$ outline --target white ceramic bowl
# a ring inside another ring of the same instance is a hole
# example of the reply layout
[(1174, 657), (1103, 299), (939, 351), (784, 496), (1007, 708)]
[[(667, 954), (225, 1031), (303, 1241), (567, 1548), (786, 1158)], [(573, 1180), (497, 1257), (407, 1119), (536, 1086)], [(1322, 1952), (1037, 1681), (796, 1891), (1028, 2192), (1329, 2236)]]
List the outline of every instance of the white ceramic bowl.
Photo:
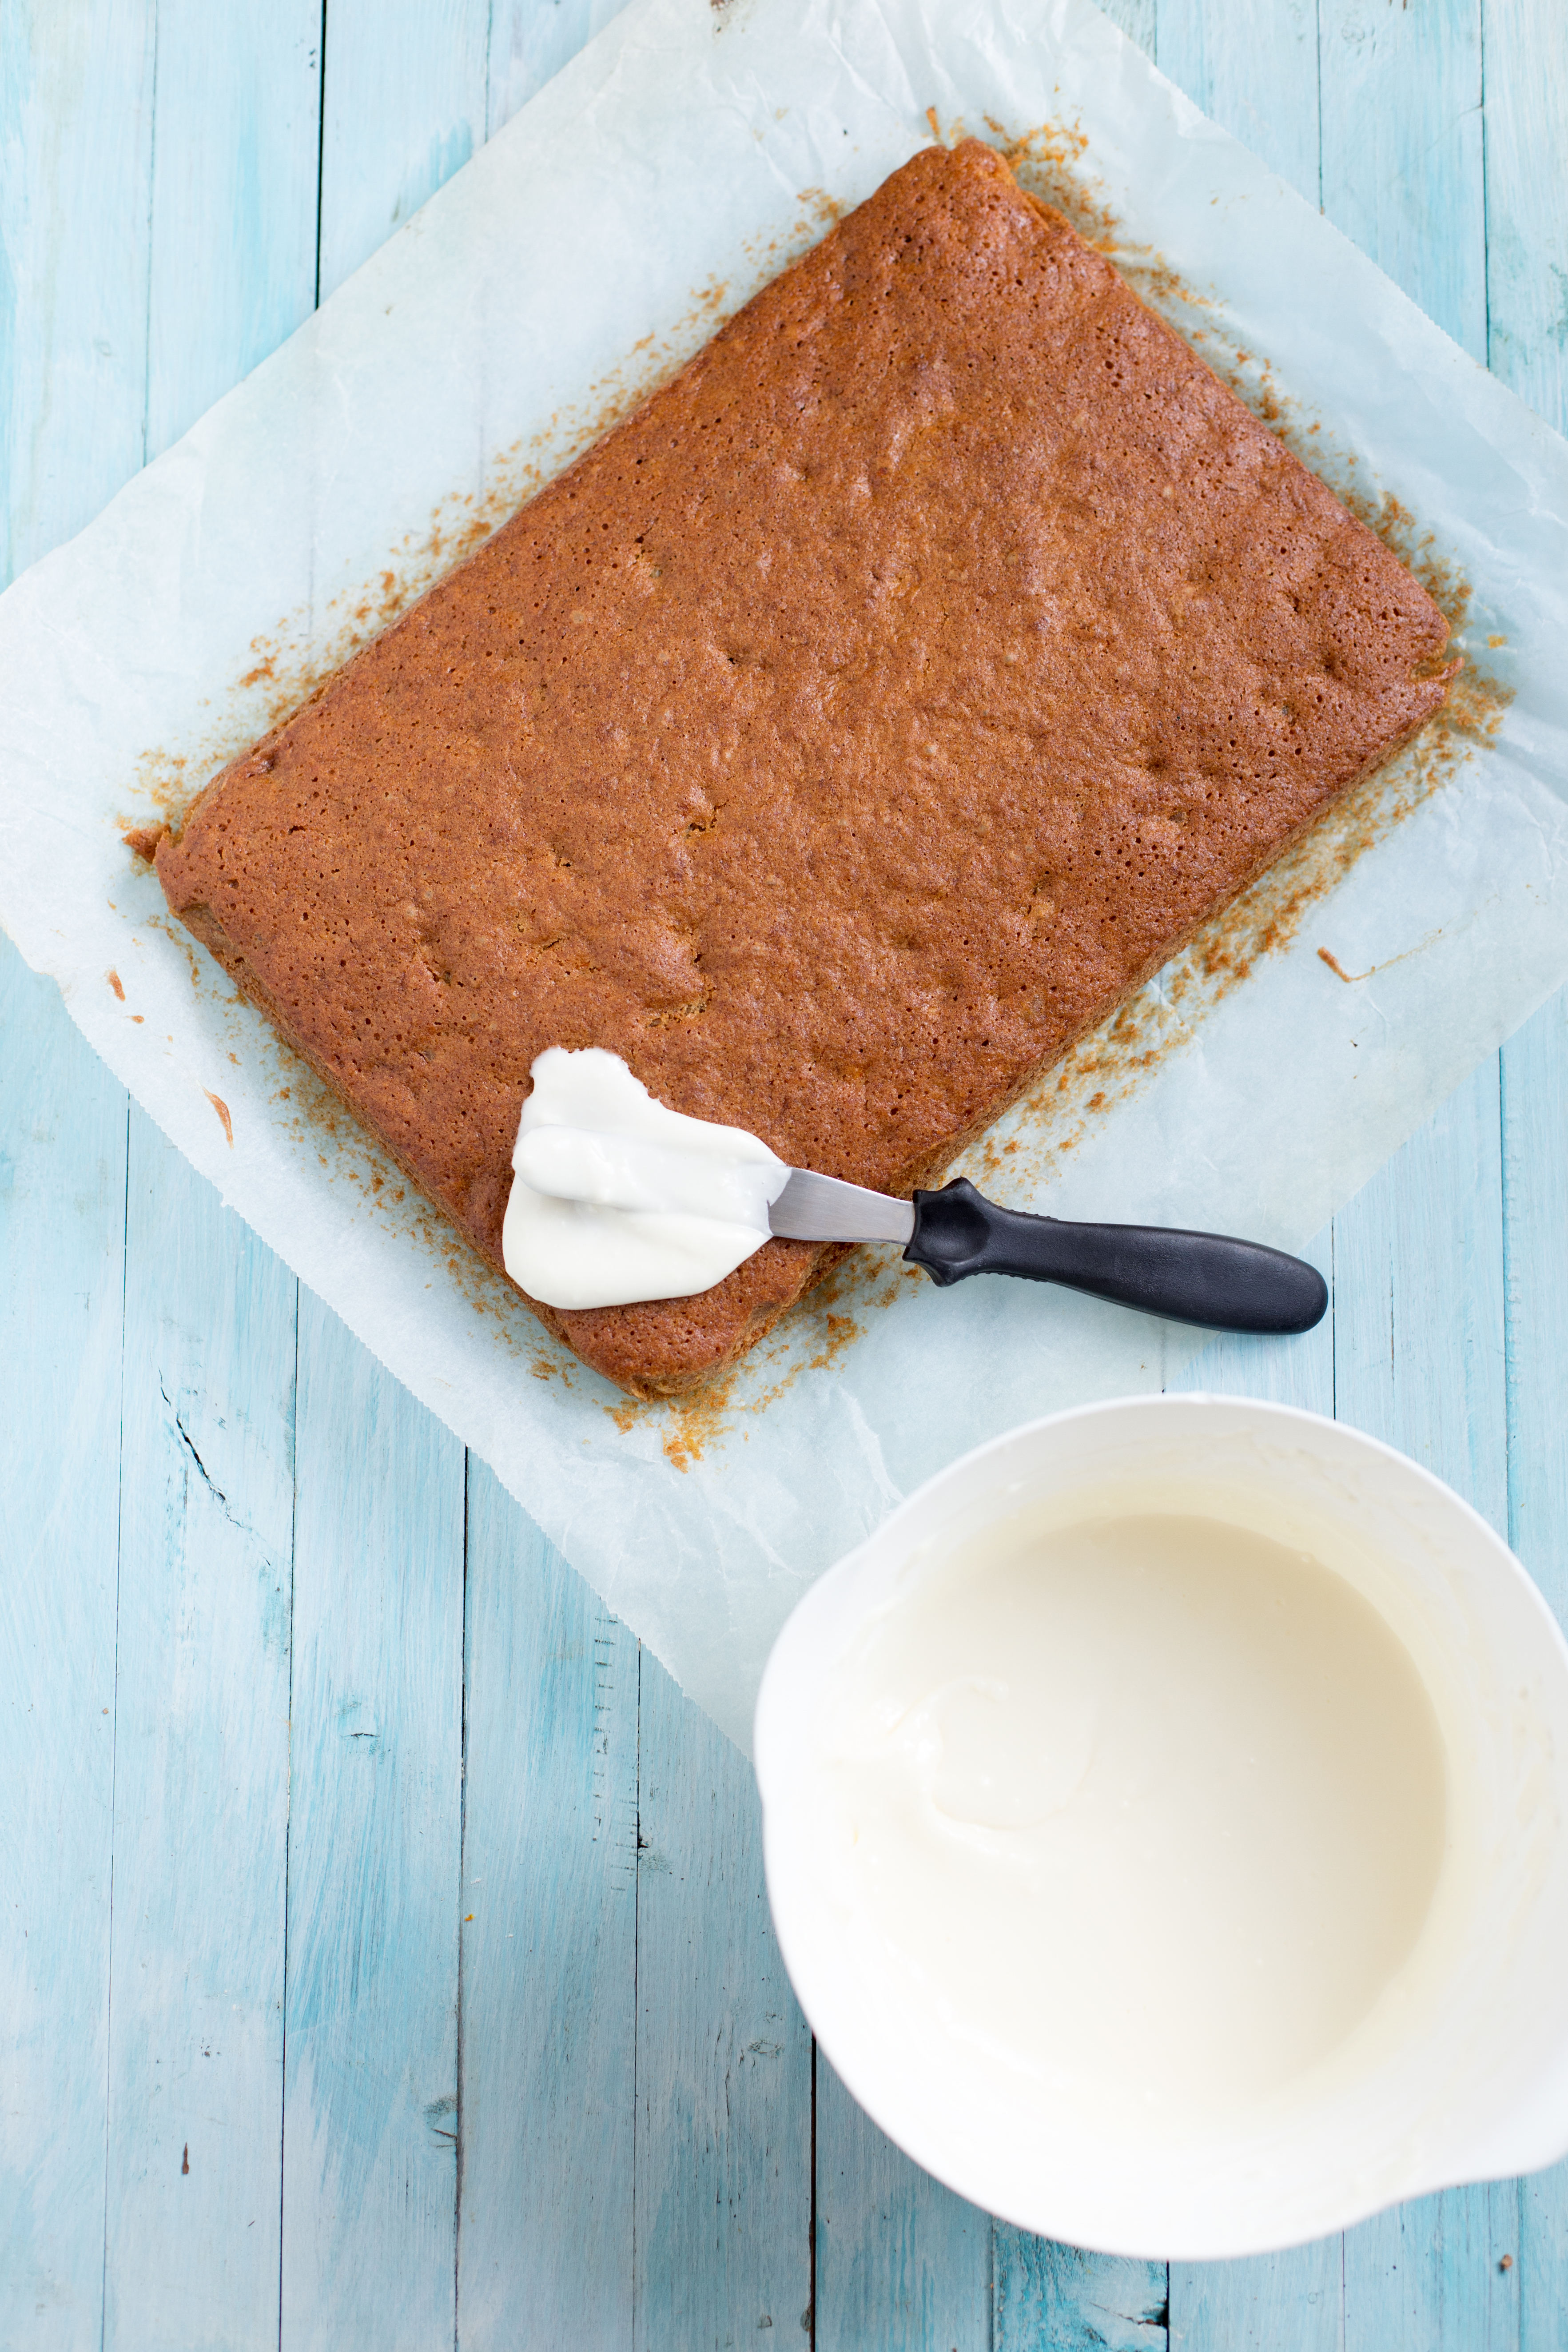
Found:
[[(769, 1891), (788, 1974), (828, 2058), (868, 2114), (920, 2164), (967, 2199), (1032, 2231), (1106, 2252), (1202, 2260), (1266, 2251), (1336, 2231), (1394, 2201), (1460, 2181), (1515, 2176), (1568, 2154), (1568, 1646), (1528, 1575), (1493, 1531), (1452, 1491), (1396, 1452), (1319, 1416), (1237, 1399), (1198, 1396), (1113, 1402), (1035, 1422), (968, 1454), (927, 1483), (808, 1592), (780, 1633), (763, 1680), (754, 1730)], [(1236, 1501), (1232, 1517), (1273, 1532), (1287, 1519), (1322, 1531), (1319, 1546), (1381, 1612), (1415, 1659), (1435, 1703), (1447, 1753), (1450, 1848), (1433, 1912), (1447, 1894), (1448, 1925), (1431, 1998), (1403, 2042), (1369, 2069), (1264, 2126), (1157, 2149), (1063, 2123), (1020, 2084), (946, 2061), (864, 1979), (822, 1870), (822, 1794), (811, 1767), (813, 1721), (826, 1682), (866, 1622), (976, 1530), (1032, 1505), (1131, 1480)]]

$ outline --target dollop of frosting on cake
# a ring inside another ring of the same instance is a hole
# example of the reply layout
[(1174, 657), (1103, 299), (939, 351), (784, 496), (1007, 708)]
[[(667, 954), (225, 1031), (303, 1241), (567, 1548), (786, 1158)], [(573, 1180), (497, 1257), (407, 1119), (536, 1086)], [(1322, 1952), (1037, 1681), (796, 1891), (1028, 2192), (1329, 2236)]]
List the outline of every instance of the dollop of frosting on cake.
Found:
[(554, 1308), (587, 1308), (691, 1296), (712, 1287), (770, 1238), (769, 1209), (786, 1183), (791, 1170), (747, 1130), (680, 1114), (653, 1097), (619, 1055), (605, 1049), (551, 1047), (534, 1058), (512, 1159), (513, 1179), (501, 1240), (507, 1274), (531, 1297)]

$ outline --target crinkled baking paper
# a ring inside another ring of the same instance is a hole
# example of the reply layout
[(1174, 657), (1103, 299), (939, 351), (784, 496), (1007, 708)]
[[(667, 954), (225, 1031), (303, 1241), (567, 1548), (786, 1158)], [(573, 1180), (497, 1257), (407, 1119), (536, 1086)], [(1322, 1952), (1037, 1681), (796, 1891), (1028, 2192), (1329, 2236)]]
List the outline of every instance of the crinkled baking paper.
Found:
[(1026, 138), (1047, 174), (1067, 175), (1143, 291), (1240, 372), (1335, 481), (1394, 506), (1471, 594), (1464, 646), (1512, 696), (1496, 730), (1386, 783), (1331, 889), (1322, 863), (1232, 951), (1199, 950), (1155, 983), (1068, 1084), (1024, 1106), (976, 1159), (998, 1192), (1062, 1214), (1151, 1219), (1300, 1243), (1568, 971), (1568, 450), (1288, 187), (1193, 108), (1092, 7), (1068, 0), (637, 0), (264, 365), (0, 601), (0, 917), (31, 964), (56, 976), (82, 1031), (167, 1134), (408, 1387), (486, 1459), (569, 1559), (740, 1742), (771, 1636), (810, 1580), (936, 1466), (1009, 1423), (1078, 1401), (1157, 1388), (1194, 1347), (1194, 1336), (1026, 1283), (976, 1282), (944, 1293), (897, 1264), (837, 1285), (704, 1408), (632, 1408), (557, 1348), (360, 1139), (323, 1121), (316, 1087), (163, 915), (160, 892), (121, 839), (177, 777), (187, 792), (262, 730), (286, 693), (373, 626), (430, 563), (433, 519), (476, 527), (526, 488), (932, 134)]

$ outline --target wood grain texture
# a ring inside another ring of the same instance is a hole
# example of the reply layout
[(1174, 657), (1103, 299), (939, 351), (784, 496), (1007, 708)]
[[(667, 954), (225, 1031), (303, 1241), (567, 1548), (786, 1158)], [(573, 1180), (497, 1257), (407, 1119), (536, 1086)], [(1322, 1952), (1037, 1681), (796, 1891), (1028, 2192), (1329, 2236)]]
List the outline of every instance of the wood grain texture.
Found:
[(1319, 39), (1321, 66), (1321, 201), (1325, 213), (1472, 355), (1485, 359), (1485, 218), (1482, 198), (1480, 0), (1424, 0), (1415, 9), (1391, 6), (1386, 0), (1319, 0)]
[(1157, 0), (1156, 61), (1166, 74), (1203, 109), (1315, 204), (1319, 197), (1320, 163), (1319, 74), (1319, 0), (1248, 0), (1241, 6), (1226, 0)]
[(997, 2224), (994, 2231), (994, 2352), (1163, 2352), (1167, 2343), (1167, 2272), (1164, 2263), (1089, 2253)]
[(1340, 1417), (1403, 1450), (1451, 1485), (1502, 1533), (1508, 1525), (1501, 1206), (1500, 1111), (1496, 1058), (1479, 1068), (1335, 1220), (1335, 1258), (1339, 1309), (1334, 1326), (1336, 1411)]
[[(7, 1801), (0, 1819), (0, 1894), (5, 1927), (0, 2005), (6, 2025), (0, 2091), (0, 2343), (71, 2352), (102, 2340), (120, 1445), (127, 1100), (71, 1024), (56, 992), (0, 942), (0, 1400), (6, 1439), (0, 1454), (0, 1623)], [(152, 0), (119, 0), (89, 17), (23, 1), (0, 12), (0, 477), (4, 488), (3, 582), (86, 523), (143, 460), (153, 54)]]
[(952, 2352), (989, 2352), (992, 2222), (987, 2215), (939, 2184), (894, 2147), (857, 2105), (819, 2051), (816, 2074), (816, 2352), (856, 2352), (871, 2343), (890, 2352), (919, 2352), (939, 2344)]
[[(1568, 1250), (1564, 1246), (1563, 1208), (1568, 1200), (1568, 991), (1548, 1003), (1504, 1047), (1501, 1059), (1503, 1223), (1508, 1378), (1509, 1538), (1564, 1624), (1568, 1624), (1568, 1360), (1561, 1341), (1568, 1311)], [(1559, 11), (1542, 29), (1531, 0), (1487, 0), (1483, 9), (1489, 364), (1560, 432), (1568, 428), (1568, 182), (1561, 169), (1542, 169), (1540, 158), (1559, 153), (1568, 115), (1568, 24)], [(1520, 2352), (1556, 2352), (1568, 2338), (1568, 2162), (1520, 2183)]]
[[(1563, 1248), (1563, 1208), (1568, 1200), (1568, 994), (1565, 990), (1542, 1009), (1503, 1048), (1501, 1087), (1510, 1539), (1565, 1624), (1568, 1619), (1568, 1359), (1561, 1341), (1568, 1316), (1568, 1251)], [(1486, 13), (1487, 71), (1488, 357), (1490, 367), (1559, 431), (1568, 430), (1568, 174), (1539, 166), (1538, 159), (1557, 150), (1568, 115), (1568, 23), (1555, 39), (1531, 40), (1531, 12), (1522, 0), (1499, 0)]]
[(1169, 2342), (1172, 2352), (1343, 2352), (1342, 2239), (1336, 2235), (1272, 2255), (1202, 2264), (1173, 2265)]
[(223, 39), (212, 38), (213, 11), (203, 0), (158, 0), (148, 310), (146, 456), (158, 455), (302, 322), (313, 307), (320, 113), (321, 0), (225, 0)]
[[(1485, 1063), (1336, 1219), (1336, 1266), (1342, 1302), (1335, 1322), (1337, 1413), (1409, 1454), (1454, 1486), (1500, 1529), (1507, 1529), (1508, 1506), (1501, 1217), (1501, 1164), (1498, 1063)], [(1382, 2215), (1347, 2233), (1343, 2245), (1346, 2352), (1468, 2352), (1518, 2342), (1519, 2186), (1510, 2183), (1454, 2190)]]
[[(237, 2346), (277, 2341), (297, 1284), (138, 1114), (131, 1125), (119, 1656), (122, 1675), (113, 1826), (121, 1891), (111, 1986), (104, 2336), (107, 2345)], [(154, 456), (300, 321), (313, 296), (320, 12), (292, 0), (276, 8), (234, 7), (220, 43), (187, 0), (163, 0), (156, 16), (146, 320), (145, 452)]]
[(619, 12), (626, 0), (490, 0), (488, 45), (486, 136), (492, 135)]
[(299, 1328), (283, 2155), (282, 2352), (410, 2352), (452, 2339), (455, 2321), (458, 1949), (460, 1886), (464, 1451), (303, 1287)]
[(1559, 2165), (1519, 2182), (1517, 2267), (1519, 2271), (1519, 2352), (1560, 2352), (1568, 2336), (1568, 2166)]
[(538, 1532), (481, 1463), (468, 1464), (467, 1670), (459, 2132), (462, 2188), (458, 2302), (459, 2341), (473, 2352), (626, 2352), (632, 2342), (637, 1943), (638, 1645)]
[(1516, 2258), (1520, 2185), (1509, 2182), (1447, 2191), (1394, 2209), (1346, 2234), (1344, 2352), (1515, 2352), (1521, 2341), (1520, 2267)]
[[(1510, 1541), (1565, 1625), (1568, 1616), (1568, 1364), (1561, 1339), (1568, 1315), (1568, 1252), (1563, 1249), (1563, 1208), (1568, 1200), (1568, 994), (1559, 993), (1510, 1040), (1502, 1055), (1502, 1148), (1508, 1375), (1507, 1429)], [(1568, 2161), (1520, 2182), (1518, 2255), (1521, 2352), (1558, 2352), (1568, 2336)]]
[[(1336, 1253), (1351, 1309), (1336, 1318), (1336, 1411), (1354, 1423), (1403, 1447), (1456, 1486), (1501, 1530), (1508, 1521), (1500, 1078), (1496, 1061), (1483, 1066), (1336, 1220)], [(1323, 209), (1477, 358), (1487, 354), (1479, 0), (1444, 0), (1412, 16), (1357, 0), (1331, 0), (1322, 16)], [(1347, 2352), (1518, 2342), (1518, 2274), (1499, 2266), (1518, 2235), (1519, 2188), (1510, 2184), (1458, 2189), (1381, 2216), (1345, 2236), (1344, 2325)]]
[(5, 517), (0, 577), (5, 581), (84, 526), (144, 461), (155, 0), (108, 0), (94, 9), (52, 6), (49, 0), (11, 0), (0, 15), (0, 347)]
[(486, 127), (489, 0), (331, 0), (327, 9), (317, 299), (323, 299), (423, 205), (483, 142)]
[(71, 1024), (53, 984), (28, 972), (10, 943), (0, 940), (0, 2344), (24, 2352), (84, 2352), (100, 2342), (105, 2200), (105, 2084), (108, 2052), (121, 1353), (127, 1098)]
[(645, 1651), (641, 1682), (637, 1951), (636, 2260), (636, 2344), (642, 2352), (696, 2352), (758, 2339), (783, 2349), (810, 2336), (811, 2041), (777, 1953), (763, 1881), (759, 1802), (748, 1764)]
[(1568, 174), (1560, 168), (1564, 124), (1568, 122), (1568, 27), (1562, 10), (1541, 6), (1541, 0), (1482, 0), (1489, 365), (1559, 432), (1568, 424), (1564, 390), (1568, 368)]
[[(289, 1280), (137, 1123), (132, 1229), (125, 1240), (126, 1107), (46, 988), (0, 945), (1, 1667), (13, 1802), (0, 1816), (5, 2042), (0, 2120), (0, 2345), (253, 2341), (282, 2336), (336, 2345), (796, 2342), (812, 2284), (811, 2057), (765, 1918), (750, 1777), (655, 1667), (645, 1669), (641, 1869), (627, 1870), (638, 1805), (636, 1652), (479, 1466), (468, 1465), (466, 1635), (461, 1454), (307, 1298), (291, 1758), (275, 1715), (289, 1657), (276, 1583)], [(19, 1), (0, 14), (0, 326), (10, 561), (44, 552), (296, 320), (315, 278), (319, 5), (197, 12), (190, 0), (107, 0), (89, 15)], [(1547, 167), (1568, 105), (1568, 16), (1550, 0), (1322, 0), (1320, 21), (1294, 0), (1117, 0), (1110, 13), (1200, 100), (1314, 198), (1324, 204), (1447, 324), (1560, 425), (1568, 319), (1568, 183)], [(1157, 2345), (1191, 2347), (1559, 2349), (1568, 2339), (1568, 2189), (1563, 2171), (1422, 2202), (1339, 2240), (1246, 2264), (1120, 2264), (996, 2227), (993, 2238), (858, 2115), (818, 2066), (815, 2336), (825, 2344)], [(1484, 1501), (1561, 1608), (1568, 1601), (1568, 1389), (1560, 1341), (1568, 1298), (1568, 1014), (1559, 998), (1342, 1216), (1315, 1253), (1334, 1279), (1335, 1323), (1293, 1347), (1219, 1342), (1193, 1383), (1333, 1409), (1389, 1435)], [(489, 5), (328, 0), (322, 285), (338, 280), (613, 10), (613, 0), (489, 0)], [(277, 1846), (289, 1773), (287, 2014), (267, 2019), (267, 1970), (284, 1967)], [(168, 2173), (169, 2116), (215, 2084), (185, 2172)], [(288, 2084), (270, 2222), (248, 2210)], [(124, 1576), (115, 1602), (122, 1353), (125, 1366)], [(200, 2037), (225, 2004), (237, 2032)]]
[(289, 1647), (292, 1531), (296, 1282), (144, 1118), (132, 1111), (129, 1180), (114, 1836), (117, 1882), (110, 2018), (105, 2345), (236, 2347), (277, 2344), (285, 1873), (289, 1785)]

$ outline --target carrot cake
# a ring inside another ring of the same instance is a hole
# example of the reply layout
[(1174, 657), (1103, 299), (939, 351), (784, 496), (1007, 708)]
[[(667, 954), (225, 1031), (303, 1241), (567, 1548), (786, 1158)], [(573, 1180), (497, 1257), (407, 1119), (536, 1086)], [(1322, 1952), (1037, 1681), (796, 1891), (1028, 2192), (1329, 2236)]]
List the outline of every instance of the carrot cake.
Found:
[[(531, 1059), (548, 1045), (610, 1047), (673, 1109), (752, 1129), (785, 1160), (896, 1193), (932, 1180), (960, 1147), (1441, 703), (1447, 623), (1415, 580), (1057, 214), (1024, 193), (999, 155), (975, 142), (921, 152), (751, 302), (684, 368), (207, 790), (156, 856), (168, 903), (495, 1266)], [(706, 1294), (678, 1301), (537, 1314), (591, 1365), (637, 1394), (677, 1393), (737, 1357), (801, 1294), (834, 1252), (775, 1240)]]

